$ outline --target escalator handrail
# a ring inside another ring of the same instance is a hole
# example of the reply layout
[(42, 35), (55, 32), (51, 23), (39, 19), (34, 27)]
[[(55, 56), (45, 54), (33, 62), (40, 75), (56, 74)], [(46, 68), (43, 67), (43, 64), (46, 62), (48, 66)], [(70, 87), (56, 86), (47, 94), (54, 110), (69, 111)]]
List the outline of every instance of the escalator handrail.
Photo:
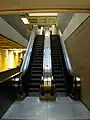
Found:
[(25, 72), (27, 69), (29, 64), (32, 51), (32, 49), (34, 41), (36, 34), (37, 29), (38, 28), (34, 27), (31, 33), (30, 39), (28, 44), (26, 53), (23, 60), (20, 70), (20, 72)]
[[(59, 35), (60, 41), (62, 48), (63, 53), (65, 62), (66, 64), (66, 68), (70, 76), (71, 75), (73, 77), (72, 80), (71, 84), (72, 84), (71, 94), (71, 98), (75, 90), (76, 93), (76, 96), (73, 97), (77, 99), (77, 94), (78, 94), (77, 90), (78, 88), (80, 92), (81, 89), (81, 80), (78, 81), (77, 78), (81, 79), (80, 78), (80, 77), (74, 73), (72, 68), (71, 65), (67, 51), (63, 40), (62, 41), (62, 36), (60, 31), (59, 30)], [(79, 100), (81, 95), (82, 94), (79, 94)], [(79, 84), (80, 87), (78, 87), (78, 84)], [(78, 83), (78, 82), (79, 82), (80, 83)], [(73, 92), (73, 90), (74, 90), (74, 91)]]
[(23, 73), (19, 71), (19, 72), (16, 73), (10, 76), (5, 79), (4, 79), (1, 81), (0, 82), (1, 83), (5, 82), (12, 79), (12, 78), (16, 78), (16, 77), (21, 75)]
[(62, 39), (61, 32), (59, 30), (59, 35), (60, 41), (62, 48), (63, 53), (66, 65), (66, 67), (68, 71), (71, 75), (75, 75), (74, 74), (70, 61), (66, 48), (63, 40)]

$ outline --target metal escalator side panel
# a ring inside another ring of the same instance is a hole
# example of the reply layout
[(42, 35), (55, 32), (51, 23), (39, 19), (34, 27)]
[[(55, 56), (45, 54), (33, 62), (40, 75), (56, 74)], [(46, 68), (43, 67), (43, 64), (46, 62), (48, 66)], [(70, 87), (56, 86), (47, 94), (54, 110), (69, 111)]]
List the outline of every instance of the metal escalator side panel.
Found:
[(72, 92), (74, 79), (75, 79), (75, 74), (74, 76), (73, 72), (69, 58), (68, 54), (65, 47), (64, 41), (63, 41), (61, 36), (59, 32), (59, 35), (57, 36), (60, 42), (60, 46), (62, 54), (63, 63), (64, 67), (65, 78), (66, 80), (65, 79), (66, 85), (67, 93), (69, 96)]
[(62, 40), (62, 36), (60, 30), (59, 33), (58, 37), (60, 41), (62, 49), (62, 50), (64, 57), (67, 69), (69, 70), (67, 71), (73, 72), (72, 68), (68, 54), (64, 43), (64, 40)]
[(33, 29), (31, 33), (30, 39), (28, 44), (26, 53), (23, 60), (20, 70), (22, 72), (26, 71), (26, 70), (28, 67), (30, 60), (33, 46), (34, 41), (36, 34), (36, 30), (38, 29), (34, 28)]

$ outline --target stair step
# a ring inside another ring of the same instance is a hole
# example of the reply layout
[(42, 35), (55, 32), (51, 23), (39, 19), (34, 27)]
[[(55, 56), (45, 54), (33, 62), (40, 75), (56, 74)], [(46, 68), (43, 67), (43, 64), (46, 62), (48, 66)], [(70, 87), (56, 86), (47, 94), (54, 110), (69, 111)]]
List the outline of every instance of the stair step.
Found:
[(56, 92), (65, 92), (66, 91), (65, 88), (56, 88)]
[(31, 88), (40, 88), (40, 83), (28, 83), (28, 86)]
[(54, 74), (54, 78), (63, 78), (65, 76), (62, 74)]
[(65, 87), (65, 83), (64, 82), (62, 83), (55, 83), (55, 86), (58, 88)]
[(67, 94), (66, 92), (58, 92), (57, 91), (56, 96), (60, 97), (64, 97), (68, 95)]
[(58, 66), (54, 65), (52, 67), (53, 69), (62, 70), (63, 69), (62, 65)]
[(29, 91), (34, 92), (39, 92), (40, 90), (40, 88), (29, 88)]
[(31, 78), (29, 82), (27, 82), (31, 84), (32, 83), (41, 83), (41, 77), (39, 78)]
[(53, 64), (53, 68), (55, 68), (55, 67), (57, 68), (60, 67), (58, 68), (62, 67), (62, 64)]
[(33, 63), (36, 64), (42, 64), (42, 60), (33, 60)]
[(40, 63), (38, 64), (34, 63), (30, 65), (32, 66), (35, 67), (33, 66), (39, 67), (37, 66), (42, 66), (42, 62), (40, 65)]
[(40, 70), (41, 69), (42, 71), (42, 66), (37, 66), (39, 67), (35, 66), (32, 66), (32, 70)]
[(63, 74), (63, 71), (62, 70), (58, 71), (54, 71), (53, 69), (52, 73), (55, 74)]
[(39, 57), (35, 58), (32, 58), (32, 60), (37, 60), (35, 61), (39, 60), (42, 61), (44, 59), (42, 57), (38, 58)]
[(31, 90), (28, 94), (28, 96), (36, 97), (40, 96), (40, 93), (38, 92), (31, 92)]
[(62, 62), (60, 61), (52, 61), (52, 64), (57, 65), (62, 65)]
[(32, 56), (38, 58), (43, 57), (43, 55), (37, 54), (38, 55), (34, 54), (36, 55)]
[(38, 44), (34, 47), (37, 48), (42, 48), (43, 46)]
[(33, 80), (30, 84), (29, 82), (29, 85), (34, 86), (40, 86), (40, 83), (36, 82), (38, 83), (35, 82), (34, 84)]
[(38, 76), (42, 76), (42, 73), (39, 73), (35, 74), (37, 73), (32, 73), (31, 76), (38, 77)]
[(33, 62), (32, 60), (33, 64), (42, 64), (42, 60), (33, 60)]
[(28, 91), (30, 96), (37, 96), (38, 95), (39, 97), (40, 86), (42, 73), (43, 65), (43, 53), (44, 39), (43, 40), (44, 37), (37, 35), (35, 39), (35, 40), (32, 52), (30, 68), (30, 76), (28, 82), (28, 88), (29, 86)]
[(42, 70), (32, 70), (31, 73), (42, 73)]
[(55, 78), (54, 76), (55, 83), (63, 83), (65, 81), (64, 78)]

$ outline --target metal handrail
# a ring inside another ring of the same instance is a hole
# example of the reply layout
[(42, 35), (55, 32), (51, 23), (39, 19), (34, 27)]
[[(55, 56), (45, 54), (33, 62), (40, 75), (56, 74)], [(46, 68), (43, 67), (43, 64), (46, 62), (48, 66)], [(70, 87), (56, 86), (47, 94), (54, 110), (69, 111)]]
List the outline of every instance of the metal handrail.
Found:
[(23, 72), (18, 72), (14, 74), (9, 77), (7, 77), (7, 78), (2, 80), (1, 82), (0, 80), (0, 83), (2, 83), (11, 79), (16, 77), (17, 76), (21, 75), (22, 73)]
[[(73, 75), (73, 87), (71, 93), (71, 97), (73, 94), (73, 90), (77, 89), (78, 88), (77, 83), (78, 85), (77, 77), (74, 73), (71, 65), (67, 51), (63, 40), (62, 39), (61, 31), (59, 30), (58, 34), (59, 34), (61, 44), (64, 57), (64, 58), (66, 65), (67, 70), (72, 77)], [(77, 92), (76, 94), (78, 94)], [(79, 78), (79, 77), (78, 76), (78, 78)], [(81, 80), (80, 79), (80, 81), (81, 81)], [(80, 82), (79, 81), (79, 83), (80, 83)], [(81, 84), (80, 85), (81, 87)], [(75, 95), (75, 97), (76, 97), (76, 96)], [(79, 98), (80, 98), (80, 97), (79, 96)]]
[(32, 51), (34, 41), (36, 34), (37, 29), (38, 28), (34, 27), (31, 33), (30, 39), (28, 44), (26, 53), (24, 57), (20, 71), (23, 72), (25, 72), (27, 69), (29, 64)]
[(59, 33), (58, 31), (59, 35), (61, 44), (64, 55), (64, 57), (67, 69), (72, 75), (73, 72), (72, 67), (70, 62), (68, 54), (66, 50), (66, 48), (63, 40), (62, 39), (61, 31), (59, 29)]

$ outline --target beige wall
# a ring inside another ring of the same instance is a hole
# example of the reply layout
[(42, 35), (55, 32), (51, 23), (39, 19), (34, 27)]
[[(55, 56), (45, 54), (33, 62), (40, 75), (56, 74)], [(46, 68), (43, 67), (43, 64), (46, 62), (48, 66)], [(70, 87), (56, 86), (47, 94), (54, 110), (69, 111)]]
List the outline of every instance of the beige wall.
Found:
[(46, 9), (53, 8), (51, 9), (55, 8), (53, 9), (58, 8), (60, 8), (58, 9), (63, 8), (85, 8), (89, 9), (90, 7), (90, 0), (36, 0), (38, 1), (34, 0), (1, 0), (0, 3), (0, 9), (3, 10), (8, 10), (12, 9), (10, 10), (15, 9)]
[(88, 17), (88, 19), (73, 33), (65, 42), (66, 47), (69, 55), (72, 66), (75, 73), (80, 76), (81, 80), (82, 88), (81, 92), (82, 90), (82, 99), (85, 104), (90, 108), (90, 17)]

